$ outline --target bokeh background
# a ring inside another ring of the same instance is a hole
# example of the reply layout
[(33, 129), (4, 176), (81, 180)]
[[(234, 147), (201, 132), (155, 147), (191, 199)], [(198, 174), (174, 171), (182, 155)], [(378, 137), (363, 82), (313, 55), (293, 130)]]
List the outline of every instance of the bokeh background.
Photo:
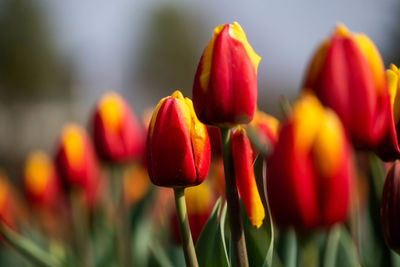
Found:
[(58, 134), (63, 124), (74, 120), (85, 126), (96, 101), (105, 91), (114, 90), (122, 94), (131, 104), (134, 110), (139, 116), (145, 108), (156, 104), (160, 98), (178, 89), (191, 96), (192, 82), (199, 58), (216, 25), (238, 21), (243, 27), (252, 46), (262, 58), (258, 71), (259, 93), (258, 104), (262, 110), (276, 115), (278, 111), (278, 98), (283, 94), (292, 99), (297, 95), (307, 63), (313, 51), (320, 41), (330, 33), (337, 22), (343, 22), (353, 31), (365, 32), (377, 45), (383, 56), (386, 67), (391, 63), (400, 63), (400, 15), (400, 2), (395, 0), (377, 1), (368, 0), (346, 1), (240, 1), (182, 1), (76, 0), (61, 1), (43, 0), (0, 0), (0, 168), (4, 169), (15, 182), (19, 180), (21, 166), (27, 153), (33, 149), (41, 148), (52, 154)]

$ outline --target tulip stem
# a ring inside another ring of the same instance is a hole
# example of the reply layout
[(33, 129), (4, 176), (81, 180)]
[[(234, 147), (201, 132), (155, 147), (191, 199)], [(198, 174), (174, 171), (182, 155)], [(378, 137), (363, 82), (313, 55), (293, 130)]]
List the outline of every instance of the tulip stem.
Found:
[(222, 149), (223, 163), (224, 167), (225, 179), (226, 191), (227, 207), (231, 236), (231, 240), (235, 264), (234, 266), (241, 267), (248, 267), (248, 259), (242, 221), (241, 219), (240, 212), (239, 198), (235, 179), (234, 179), (232, 170), (233, 164), (232, 165), (231, 146), (231, 130), (228, 128), (220, 128)]
[(284, 252), (284, 254), (282, 258), (283, 262), (283, 265), (287, 267), (293, 267), (297, 266), (297, 252), (298, 254), (297, 247), (296, 232), (291, 228), (285, 230), (281, 232), (284, 248), (283, 254)]
[(178, 222), (180, 234), (181, 239), (186, 263), (187, 267), (198, 267), (198, 263), (196, 254), (193, 241), (191, 234), (187, 213), (185, 198), (184, 193), (184, 188), (174, 188), (175, 201), (176, 209), (176, 213), (178, 218)]
[(115, 164), (111, 166), (112, 176), (111, 178), (113, 183), (114, 202), (115, 222), (116, 240), (119, 253), (119, 260), (120, 266), (126, 267), (131, 266), (132, 259), (131, 258), (130, 230), (127, 220), (127, 216), (128, 210), (125, 204), (124, 194), (123, 175), (123, 171), (124, 165)]

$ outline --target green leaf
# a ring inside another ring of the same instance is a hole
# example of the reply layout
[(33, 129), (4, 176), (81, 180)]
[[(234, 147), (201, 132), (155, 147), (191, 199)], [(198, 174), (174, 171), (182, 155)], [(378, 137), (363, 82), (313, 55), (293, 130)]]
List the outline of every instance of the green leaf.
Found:
[[(263, 244), (255, 245), (259, 251), (257, 259), (259, 257), (263, 257), (262, 265), (253, 265), (256, 266), (272, 266), (272, 263), (274, 251), (274, 230), (269, 207), (267, 196), (266, 184), (265, 183), (266, 167), (264, 158), (260, 153), (253, 163), (253, 167), (257, 186), (265, 211), (266, 216), (263, 223), (259, 230), (252, 227), (248, 218), (244, 212), (245, 217), (244, 221), (246, 238), (246, 243), (251, 241), (258, 242), (263, 242)], [(249, 257), (250, 264), (254, 260)], [(253, 235), (253, 236), (257, 237), (252, 239), (249, 237)], [(254, 245), (248, 244), (252, 247)], [(263, 240), (257, 240), (261, 238)], [(251, 235), (248, 237), (246, 236)]]
[(226, 212), (226, 204), (221, 214), (221, 219), (219, 222), (219, 216), (221, 208), (221, 200), (219, 199), (216, 203), (210, 216), (200, 235), (195, 247), (199, 265), (201, 267), (212, 267), (216, 266), (223, 267), (228, 267), (230, 266), (224, 238), (224, 228)]
[(358, 264), (358, 260), (356, 256), (356, 249), (352, 239), (349, 234), (345, 227), (341, 226), (338, 227), (340, 227), (339, 246), (337, 252), (336, 264), (335, 266), (347, 267), (348, 265), (349, 267), (356, 266), (360, 266), (360, 264)]
[(1, 224), (1, 231), (4, 237), (9, 244), (22, 255), (30, 261), (38, 266), (52, 267), (56, 267), (63, 266), (61, 259), (58, 258), (44, 250), (38, 246), (30, 240), (12, 231), (9, 227), (4, 224)]

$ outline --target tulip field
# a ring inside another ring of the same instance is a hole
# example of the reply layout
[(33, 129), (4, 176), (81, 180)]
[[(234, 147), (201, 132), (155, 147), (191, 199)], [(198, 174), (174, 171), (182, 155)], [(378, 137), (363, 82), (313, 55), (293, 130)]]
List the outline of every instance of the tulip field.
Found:
[(258, 67), (261, 58), (252, 47), (239, 23), (233, 22), (215, 28), (199, 59), (191, 97), (171, 87), (170, 93), (138, 117), (122, 95), (111, 91), (99, 97), (87, 119), (87, 126), (67, 121), (59, 134), (53, 153), (46, 153), (40, 148), (27, 155), (21, 170), (22, 186), (17, 186), (7, 178), (6, 173), (0, 173), (0, 266), (94, 267), (119, 266), (199, 267), (400, 266), (400, 162), (400, 133), (400, 70), (392, 64), (386, 67), (376, 46), (365, 34), (352, 32), (339, 23), (328, 36), (321, 36), (322, 41), (309, 61), (297, 98), (292, 102), (283, 96), (280, 102), (281, 112), (277, 118), (257, 108), (257, 87)]

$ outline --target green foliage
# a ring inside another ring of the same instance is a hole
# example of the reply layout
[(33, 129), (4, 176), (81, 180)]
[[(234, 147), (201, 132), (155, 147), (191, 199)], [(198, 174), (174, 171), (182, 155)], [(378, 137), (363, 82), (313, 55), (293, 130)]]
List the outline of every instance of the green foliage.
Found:
[[(226, 267), (230, 266), (229, 262), (228, 257), (224, 235), (224, 228), (226, 213), (226, 204), (221, 213), (221, 200), (218, 200), (215, 205), (211, 214), (205, 226), (204, 227), (196, 244), (196, 250), (198, 261), (200, 267), (212, 267), (217, 266)], [(221, 218), (219, 221), (219, 215)]]

